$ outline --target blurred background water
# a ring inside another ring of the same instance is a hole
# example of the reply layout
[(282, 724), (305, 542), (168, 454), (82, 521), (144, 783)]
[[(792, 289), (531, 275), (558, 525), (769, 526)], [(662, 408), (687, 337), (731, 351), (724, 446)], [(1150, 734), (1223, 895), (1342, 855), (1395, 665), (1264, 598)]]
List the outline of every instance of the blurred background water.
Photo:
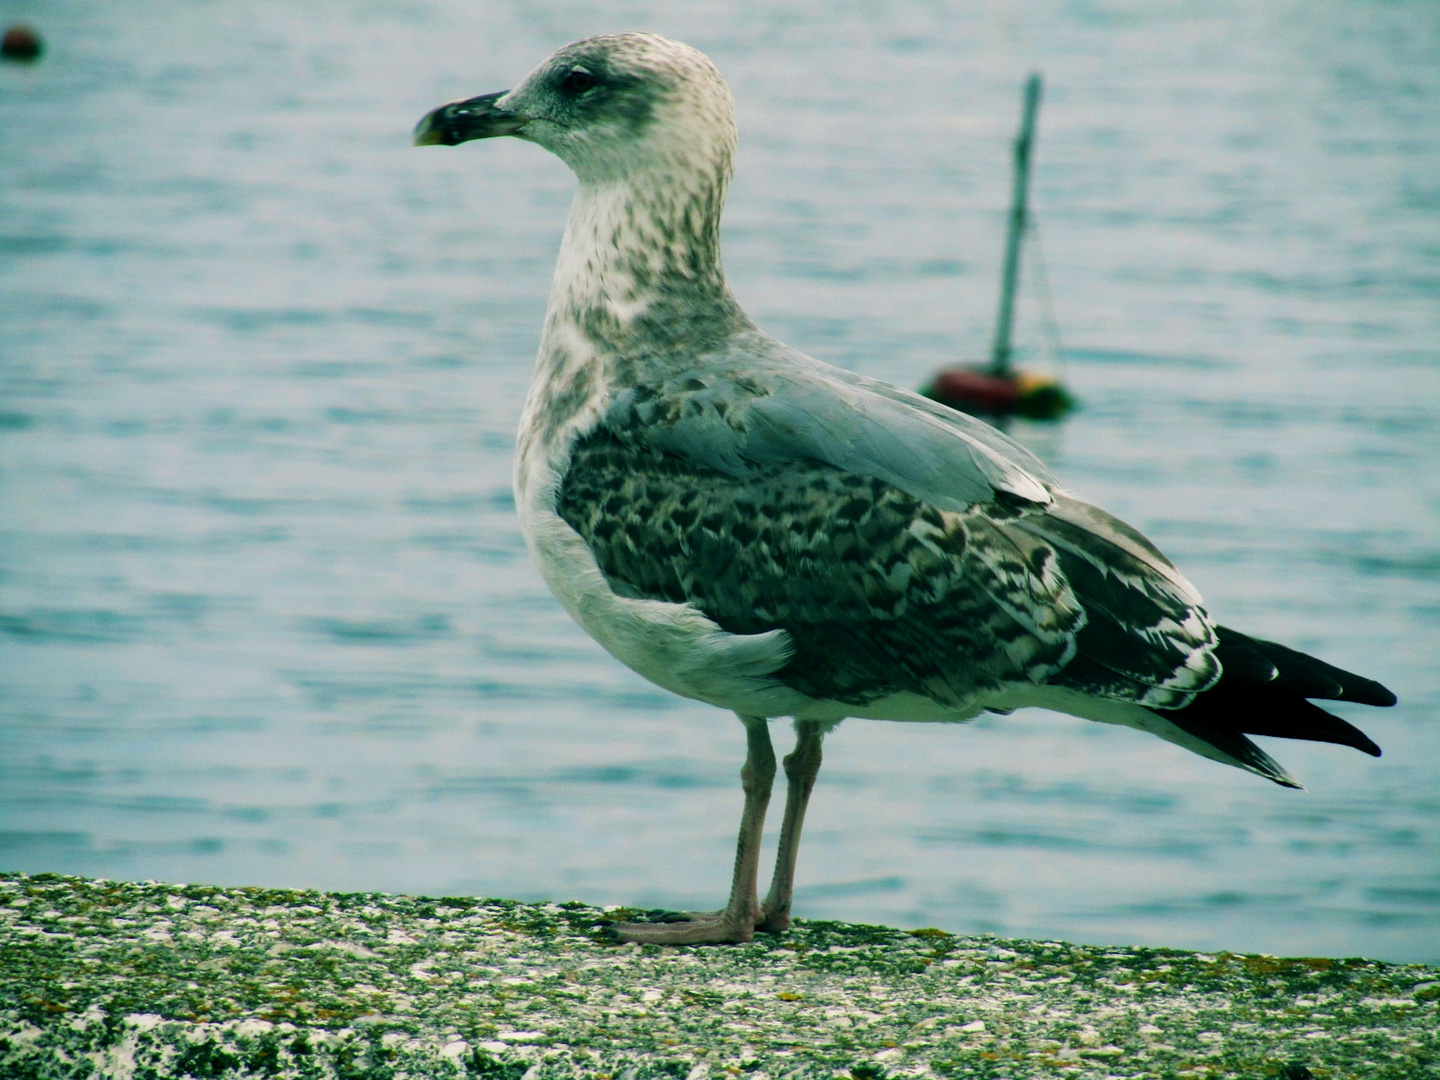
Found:
[[(743, 145), (724, 235), (732, 287), (763, 327), (824, 359), (913, 387), (945, 360), (983, 355), (992, 325), (1019, 86), (1032, 67), (1046, 74), (1034, 192), (1070, 384), (1085, 408), (1055, 433), (1024, 432), (1073, 488), (1140, 526), (1176, 559), (1224, 621), (1384, 680), (1403, 698), (1389, 713), (1347, 709), (1387, 750), (1378, 762), (1341, 748), (1264, 741), (1310, 790), (1289, 792), (1136, 733), (1034, 712), (954, 728), (852, 722), (831, 736), (802, 855), (799, 911), (809, 916), (1111, 942), (1440, 961), (1440, 687), (1433, 671), (1440, 623), (1440, 9), (1430, 0), (868, 2), (658, 4), (433, 0), (151, 0), (145, 4), (0, 0), (0, 23), (25, 17), (48, 38), (40, 64), (0, 66), (0, 867), (102, 876), (698, 907), (720, 902), (730, 867), (743, 740), (733, 717), (654, 689), (600, 652), (553, 603), (523, 552), (509, 489), (510, 450), (573, 182), (558, 160), (513, 140), (420, 151), (407, 146), (411, 125), (438, 102), (511, 85), (560, 43), (593, 33), (644, 27), (692, 42), (716, 59), (736, 94)], [(1034, 276), (1021, 304), (1021, 346), (1040, 342)]]

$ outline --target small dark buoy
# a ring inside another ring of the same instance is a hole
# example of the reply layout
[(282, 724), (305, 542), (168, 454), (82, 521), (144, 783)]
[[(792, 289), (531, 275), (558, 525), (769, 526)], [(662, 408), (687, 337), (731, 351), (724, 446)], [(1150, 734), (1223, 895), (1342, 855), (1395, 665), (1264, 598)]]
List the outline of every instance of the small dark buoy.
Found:
[(5, 30), (0, 39), (0, 56), (6, 59), (15, 61), (32, 62), (40, 57), (44, 48), (43, 41), (34, 29), (24, 24), (14, 24)]

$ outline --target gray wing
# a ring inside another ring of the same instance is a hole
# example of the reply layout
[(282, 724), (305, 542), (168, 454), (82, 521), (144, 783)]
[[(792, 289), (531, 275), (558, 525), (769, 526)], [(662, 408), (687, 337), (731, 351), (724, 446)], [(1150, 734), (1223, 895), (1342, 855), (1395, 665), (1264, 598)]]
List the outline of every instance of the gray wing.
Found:
[(576, 444), (560, 494), (559, 513), (587, 540), (612, 587), (627, 595), (691, 603), (728, 631), (750, 634), (782, 627), (791, 635), (796, 653), (779, 678), (810, 696), (858, 705), (904, 690), (955, 706), (1004, 687), (1054, 683), (1145, 704), (1177, 706), (1216, 679), (1212, 629), (1189, 586), (1145, 539), (1112, 518), (1046, 487), (1026, 454), (1010, 454), (1004, 438), (971, 438), (960, 423), (858, 385), (821, 383), (802, 370), (789, 381), (698, 375), (622, 393), (598, 429)]
[(1049, 503), (1048, 473), (1034, 456), (984, 424), (915, 395), (840, 371), (793, 352), (758, 365), (752, 355), (746, 368), (728, 371), (723, 364), (701, 372), (632, 387), (617, 396), (606, 422), (623, 438), (640, 437), (647, 447), (684, 456), (700, 465), (737, 475), (752, 467), (798, 460), (822, 462), (841, 470), (880, 479), (941, 509), (962, 511), (1004, 492), (1034, 503)]

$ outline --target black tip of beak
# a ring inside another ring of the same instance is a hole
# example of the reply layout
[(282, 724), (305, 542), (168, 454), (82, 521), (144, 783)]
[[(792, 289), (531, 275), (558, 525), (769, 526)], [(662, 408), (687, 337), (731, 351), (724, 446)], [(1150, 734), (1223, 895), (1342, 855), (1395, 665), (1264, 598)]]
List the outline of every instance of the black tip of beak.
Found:
[(455, 145), (472, 140), (513, 134), (523, 126), (527, 117), (495, 106), (495, 102), (509, 92), (503, 91), (443, 105), (428, 114), (417, 124), (414, 134), (414, 145)]

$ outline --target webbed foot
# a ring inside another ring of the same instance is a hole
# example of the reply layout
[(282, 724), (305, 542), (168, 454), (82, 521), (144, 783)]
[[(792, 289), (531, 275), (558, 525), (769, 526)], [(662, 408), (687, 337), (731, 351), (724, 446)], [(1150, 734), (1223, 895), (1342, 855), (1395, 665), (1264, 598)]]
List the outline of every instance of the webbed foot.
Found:
[(654, 912), (646, 921), (611, 924), (608, 933), (620, 942), (667, 945), (740, 943), (751, 941), (756, 928), (756, 917), (746, 915), (738, 916), (728, 911), (713, 912)]

